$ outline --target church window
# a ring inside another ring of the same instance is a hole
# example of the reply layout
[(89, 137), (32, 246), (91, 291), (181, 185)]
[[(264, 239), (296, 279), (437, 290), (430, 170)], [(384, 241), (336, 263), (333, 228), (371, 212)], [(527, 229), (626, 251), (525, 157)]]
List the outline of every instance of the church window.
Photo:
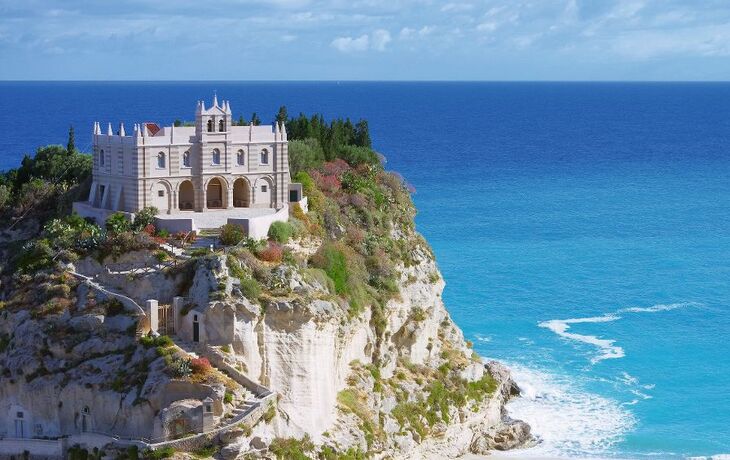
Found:
[(211, 119), (209, 119), (207, 123), (207, 131), (209, 132), (213, 132), (213, 120)]
[(190, 153), (191, 152), (187, 151), (183, 153), (183, 167), (187, 167), (188, 169), (190, 166)]
[(157, 156), (157, 167), (160, 168), (165, 168), (166, 161), (164, 152), (159, 152)]
[(158, 192), (158, 196), (160, 197), (164, 197), (164, 190), (159, 190)]
[(212, 155), (212, 163), (215, 165), (219, 165), (221, 161), (220, 155), (220, 151), (218, 149), (214, 149)]
[(105, 156), (104, 151), (103, 149), (99, 151), (99, 162), (100, 166), (104, 166), (105, 164)]
[(265, 149), (261, 151), (260, 158), (260, 163), (263, 164), (268, 164), (269, 161), (268, 156), (268, 150)]
[(237, 153), (237, 164), (240, 165), (244, 165), (245, 159), (245, 154), (243, 150), (239, 150)]
[(225, 130), (225, 123), (223, 119), (219, 120), (219, 132), (224, 132)]
[(261, 191), (265, 193), (266, 191), (267, 193), (267, 185), (262, 185), (261, 187)]

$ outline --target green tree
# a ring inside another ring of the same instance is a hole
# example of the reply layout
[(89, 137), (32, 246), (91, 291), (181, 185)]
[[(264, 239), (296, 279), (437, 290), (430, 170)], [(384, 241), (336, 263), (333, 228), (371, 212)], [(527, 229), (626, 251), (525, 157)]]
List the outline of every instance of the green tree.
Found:
[(68, 155), (72, 155), (72, 154), (76, 153), (75, 140), (74, 128), (72, 124), (69, 130), (67, 147), (66, 150)]
[(318, 167), (323, 163), (325, 159), (323, 150), (319, 142), (316, 138), (306, 138), (302, 140), (297, 139), (289, 141), (289, 159), (290, 171), (293, 176), (299, 172)]
[(372, 144), (367, 120), (361, 119), (356, 123), (354, 130), (354, 144), (358, 146), (363, 147), (371, 148)]
[(240, 115), (238, 121), (237, 125), (240, 126), (245, 126), (248, 124), (243, 115)]
[(251, 124), (253, 124), (255, 126), (259, 126), (261, 123), (261, 121), (256, 112), (255, 111), (252, 115), (251, 120)]
[(277, 113), (275, 121), (278, 123), (286, 122), (288, 120), (288, 116), (286, 106), (282, 105), (279, 109), (278, 113)]

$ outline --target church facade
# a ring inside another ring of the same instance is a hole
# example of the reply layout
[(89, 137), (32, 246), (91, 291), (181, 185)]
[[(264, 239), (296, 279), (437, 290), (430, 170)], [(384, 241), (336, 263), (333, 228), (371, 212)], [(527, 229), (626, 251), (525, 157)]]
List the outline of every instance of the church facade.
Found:
[(287, 133), (284, 124), (235, 126), (232, 121), (231, 108), (228, 100), (221, 103), (214, 97), (212, 106), (206, 109), (204, 101), (197, 102), (194, 126), (160, 126), (155, 123), (135, 123), (131, 135), (127, 135), (123, 123), (115, 134), (110, 123), (104, 135), (98, 122), (94, 123), (93, 140), (93, 180), (87, 206), (95, 210), (133, 212), (152, 206), (159, 210), (160, 215), (242, 208), (260, 208), (281, 209), (291, 201), (299, 201), (301, 197), (301, 186), (290, 186)]

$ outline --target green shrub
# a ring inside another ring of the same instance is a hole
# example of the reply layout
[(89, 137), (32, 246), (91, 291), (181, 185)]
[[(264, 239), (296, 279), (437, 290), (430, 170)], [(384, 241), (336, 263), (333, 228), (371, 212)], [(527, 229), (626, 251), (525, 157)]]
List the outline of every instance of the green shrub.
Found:
[(158, 347), (169, 347), (174, 345), (174, 343), (170, 337), (165, 335), (156, 337), (150, 336), (144, 336), (140, 338), (140, 342), (145, 348)]
[(176, 451), (171, 447), (163, 447), (154, 450), (150, 449), (145, 450), (144, 455), (144, 460), (159, 460), (167, 458), (173, 457)]
[(150, 225), (154, 224), (155, 217), (160, 211), (155, 207), (146, 207), (141, 210), (135, 214), (135, 216), (133, 224), (133, 228), (138, 231), (139, 231)]
[(252, 278), (244, 278), (240, 280), (240, 289), (244, 296), (250, 300), (255, 301), (261, 296), (262, 290), (260, 283), (256, 280)]
[(287, 243), (293, 233), (293, 229), (292, 225), (287, 222), (276, 221), (272, 223), (269, 229), (268, 234), (269, 238), (279, 243)]
[(335, 244), (331, 243), (324, 243), (313, 257), (312, 260), (314, 266), (323, 270), (334, 283), (336, 293), (341, 295), (347, 293), (347, 284), (349, 277), (348, 266), (346, 256), (342, 249)]
[(232, 404), (234, 396), (233, 395), (231, 392), (226, 391), (224, 395), (224, 402), (227, 404)]
[(242, 227), (238, 225), (232, 224), (226, 224), (221, 227), (220, 240), (221, 244), (228, 246), (233, 246), (238, 244), (243, 240), (245, 235)]
[(117, 212), (110, 215), (105, 222), (105, 226), (108, 232), (115, 234), (120, 234), (131, 230), (132, 224), (123, 212)]
[(302, 439), (288, 438), (277, 438), (273, 439), (269, 446), (270, 451), (279, 459), (286, 460), (309, 460), (312, 458), (306, 454), (314, 449), (314, 445), (308, 435), (305, 435)]

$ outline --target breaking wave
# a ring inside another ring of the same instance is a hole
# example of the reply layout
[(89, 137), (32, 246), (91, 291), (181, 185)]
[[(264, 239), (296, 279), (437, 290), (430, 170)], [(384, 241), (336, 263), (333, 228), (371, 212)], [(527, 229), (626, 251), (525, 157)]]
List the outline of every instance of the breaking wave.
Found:
[(582, 390), (573, 377), (555, 375), (517, 364), (507, 363), (514, 379), (522, 390), (522, 397), (513, 400), (506, 406), (510, 416), (527, 422), (532, 426), (534, 434), (539, 438), (540, 442), (537, 446), (527, 450), (521, 450), (514, 453), (519, 457), (594, 457), (610, 454), (611, 447), (621, 440), (626, 433), (634, 428), (636, 421), (634, 416), (627, 408), (616, 401)]
[(701, 305), (693, 302), (686, 302), (682, 303), (660, 304), (649, 307), (629, 307), (620, 309), (614, 312), (592, 317), (563, 319), (557, 319), (540, 322), (538, 325), (543, 328), (547, 328), (556, 334), (566, 339), (593, 345), (599, 349), (599, 354), (591, 358), (591, 363), (595, 364), (603, 360), (610, 359), (616, 359), (624, 357), (625, 353), (622, 347), (615, 345), (616, 340), (612, 339), (607, 339), (592, 335), (585, 335), (572, 332), (568, 332), (571, 324), (590, 323), (603, 323), (616, 321), (622, 318), (621, 314), (634, 313), (654, 313), (668, 311), (686, 307), (695, 307)]

